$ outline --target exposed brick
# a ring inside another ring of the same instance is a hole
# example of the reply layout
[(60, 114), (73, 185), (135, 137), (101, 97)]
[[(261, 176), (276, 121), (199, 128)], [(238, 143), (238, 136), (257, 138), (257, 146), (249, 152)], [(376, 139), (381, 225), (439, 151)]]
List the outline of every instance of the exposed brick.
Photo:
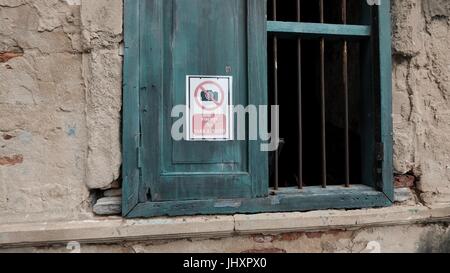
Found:
[(303, 236), (304, 233), (284, 233), (286, 234), (281, 234), (277, 239), (281, 241), (295, 241), (299, 239)]
[(260, 244), (266, 243), (270, 243), (274, 241), (274, 237), (272, 236), (267, 236), (259, 235), (255, 235), (257, 236), (252, 236), (252, 239), (257, 243), (262, 243)]
[(23, 163), (24, 159), (22, 155), (14, 155), (10, 157), (9, 156), (1, 157), (0, 158), (0, 166), (12, 166)]
[(337, 236), (346, 231), (342, 230), (326, 230), (328, 231), (310, 232), (301, 232), (287, 233), (281, 234), (276, 237), (276, 240), (281, 241), (294, 241), (299, 240), (303, 237), (305, 236), (306, 238), (313, 239), (318, 239), (322, 238), (322, 236), (326, 235), (330, 235)]
[(13, 52), (1, 52), (0, 55), (0, 63), (3, 63), (9, 61), (9, 60), (14, 58), (23, 56), (23, 53)]
[(280, 235), (279, 240), (284, 241), (295, 241), (299, 239), (303, 236), (305, 236), (310, 239), (322, 238), (321, 237), (326, 233), (324, 232), (304, 232), (300, 233), (289, 233)]
[(10, 140), (15, 137), (13, 136), (8, 134), (4, 134), (3, 137), (4, 140)]
[(394, 182), (395, 188), (413, 188), (415, 184), (415, 177), (412, 175), (400, 175), (395, 177), (395, 184)]
[(275, 253), (287, 253), (287, 251), (283, 249), (275, 248), (267, 248), (263, 249), (253, 249), (242, 252), (244, 254), (254, 254)]
[(312, 239), (320, 239), (324, 234), (324, 232), (307, 232), (306, 234), (307, 238)]

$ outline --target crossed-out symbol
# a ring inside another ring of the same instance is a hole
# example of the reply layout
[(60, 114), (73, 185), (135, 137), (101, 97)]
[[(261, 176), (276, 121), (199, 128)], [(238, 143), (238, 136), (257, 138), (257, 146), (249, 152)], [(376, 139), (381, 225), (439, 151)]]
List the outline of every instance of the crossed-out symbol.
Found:
[[(206, 81), (201, 83), (200, 83), (195, 90), (194, 96), (196, 102), (198, 106), (204, 110), (209, 111), (213, 111), (219, 108), (223, 105), (224, 101), (224, 91), (220, 85), (213, 81)], [(209, 85), (210, 87), (211, 85), (215, 87), (214, 90), (218, 90), (220, 94), (218, 100), (215, 100), (214, 96), (209, 92), (207, 91), (212, 89), (211, 88), (207, 88), (205, 87)], [(207, 96), (208, 102), (212, 102), (211, 106), (201, 101), (201, 95), (203, 91)]]

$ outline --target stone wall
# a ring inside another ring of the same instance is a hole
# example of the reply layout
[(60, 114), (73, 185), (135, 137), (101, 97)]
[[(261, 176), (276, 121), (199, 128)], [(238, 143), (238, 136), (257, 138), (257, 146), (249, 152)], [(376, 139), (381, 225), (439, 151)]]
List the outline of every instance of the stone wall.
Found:
[(121, 79), (122, 58), (121, 53), (122, 31), (122, 1), (114, 0), (0, 0), (0, 223), (22, 221), (61, 219), (74, 219), (91, 216), (92, 207), (89, 189), (109, 188), (112, 182), (118, 179), (121, 164), (120, 145)]
[(392, 2), (393, 24), (393, 93), (394, 101), (395, 169), (399, 174), (411, 173), (419, 178), (418, 186), (426, 203), (443, 202), (450, 203), (450, 65), (450, 2), (446, 0), (399, 0)]
[[(96, 189), (105, 189), (118, 186), (121, 162), (120, 145), (122, 41), (122, 25), (123, 3), (119, 0), (0, 0), (0, 223), (81, 219), (92, 219), (92, 201)], [(450, 81), (450, 2), (446, 0), (393, 0), (393, 74), (395, 145), (395, 169), (398, 174), (409, 173), (419, 178), (418, 185), (423, 201), (430, 203), (450, 202)]]

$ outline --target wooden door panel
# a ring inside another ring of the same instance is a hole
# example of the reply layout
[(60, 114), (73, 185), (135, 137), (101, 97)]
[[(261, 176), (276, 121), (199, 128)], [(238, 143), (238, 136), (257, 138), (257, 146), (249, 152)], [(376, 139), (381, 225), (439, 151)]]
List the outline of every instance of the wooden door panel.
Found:
[[(250, 198), (264, 194), (258, 184), (265, 182), (268, 165), (251, 166), (260, 162), (266, 162), (266, 155), (259, 151), (258, 142), (240, 141), (174, 141), (171, 135), (172, 124), (178, 119), (170, 117), (173, 107), (177, 105), (186, 105), (186, 75), (225, 76), (233, 76), (233, 105), (266, 104), (266, 88), (257, 89), (253, 86), (265, 86), (265, 78), (252, 72), (250, 63), (254, 62), (255, 54), (249, 46), (259, 34), (265, 43), (265, 1), (255, 0), (149, 0), (141, 2), (141, 39), (140, 44), (141, 58), (141, 96), (140, 94), (142, 137), (142, 176), (141, 199), (156, 201), (220, 199), (237, 198)], [(266, 54), (261, 56), (261, 68), (265, 70)]]

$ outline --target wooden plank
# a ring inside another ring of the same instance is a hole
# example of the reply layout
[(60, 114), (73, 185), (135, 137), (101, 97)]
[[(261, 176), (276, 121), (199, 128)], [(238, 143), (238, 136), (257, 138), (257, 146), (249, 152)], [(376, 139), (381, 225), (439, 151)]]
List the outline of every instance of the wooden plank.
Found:
[(331, 24), (313, 23), (293, 22), (267, 21), (267, 31), (274, 34), (287, 36), (304, 37), (338, 37), (342, 38), (363, 37), (371, 37), (371, 26), (367, 25), (351, 25)]
[(151, 202), (139, 204), (128, 216), (130, 218), (163, 216), (177, 216), (219, 214), (249, 213), (251, 214), (263, 212), (288, 212), (332, 209), (353, 209), (371, 207), (385, 207), (391, 204), (390, 200), (386, 198), (385, 194), (366, 186), (352, 186), (351, 188), (337, 187), (330, 187), (326, 189), (315, 187), (311, 187), (307, 188), (303, 191), (296, 189), (296, 192), (280, 194), (263, 198), (245, 199), (217, 200), (201, 200), (174, 202)]
[(379, 51), (380, 87), (380, 103), (381, 107), (380, 111), (381, 119), (381, 139), (383, 146), (382, 180), (383, 182), (382, 187), (384, 192), (391, 201), (394, 201), (393, 170), (393, 131), (392, 108), (392, 65), (391, 32), (391, 27), (390, 0), (382, 0), (381, 5), (378, 6)]
[(160, 157), (161, 151), (160, 138), (162, 127), (160, 118), (162, 113), (162, 91), (165, 87), (164, 83), (163, 58), (166, 54), (164, 47), (164, 21), (163, 10), (164, 0), (150, 0), (148, 1), (140, 1), (140, 23), (139, 40), (141, 53), (140, 85), (140, 96), (141, 136), (142, 140), (141, 144), (142, 172), (142, 180), (139, 190), (139, 202), (145, 202), (151, 200), (159, 190), (160, 185), (158, 182), (160, 170)]
[[(263, 106), (268, 105), (268, 89), (267, 85), (268, 81), (267, 76), (268, 72), (267, 43), (267, 33), (265, 16), (267, 12), (267, 1), (253, 0), (249, 0), (247, 9), (248, 15), (248, 65), (249, 81), (248, 85), (249, 99), (250, 104), (258, 106)], [(259, 140), (250, 142), (250, 172), (252, 176), (253, 197), (264, 197), (268, 195), (269, 185), (268, 153), (260, 151), (262, 142)]]
[[(198, 0), (187, 1), (177, 0), (149, 0), (141, 2), (141, 39), (140, 102), (142, 141), (142, 160), (143, 164), (142, 181), (139, 192), (139, 202), (185, 200), (219, 198), (247, 198), (263, 196), (268, 194), (267, 155), (261, 152), (258, 141), (227, 141), (223, 142), (203, 141), (192, 142), (182, 141), (174, 141), (171, 136), (172, 119), (171, 111), (174, 106), (186, 104), (186, 75), (226, 75), (233, 76), (234, 91), (233, 96), (235, 105), (267, 105), (266, 68), (266, 61), (265, 1), (255, 0), (206, 1)], [(212, 23), (204, 14), (217, 19)]]
[(138, 167), (138, 148), (140, 144), (139, 100), (139, 63), (140, 59), (139, 38), (139, 0), (125, 0), (124, 5), (125, 20), (124, 25), (125, 40), (123, 78), (123, 129), (122, 138), (123, 146), (123, 194), (122, 211), (124, 216), (128, 214), (138, 203), (138, 195), (140, 179), (140, 171)]

